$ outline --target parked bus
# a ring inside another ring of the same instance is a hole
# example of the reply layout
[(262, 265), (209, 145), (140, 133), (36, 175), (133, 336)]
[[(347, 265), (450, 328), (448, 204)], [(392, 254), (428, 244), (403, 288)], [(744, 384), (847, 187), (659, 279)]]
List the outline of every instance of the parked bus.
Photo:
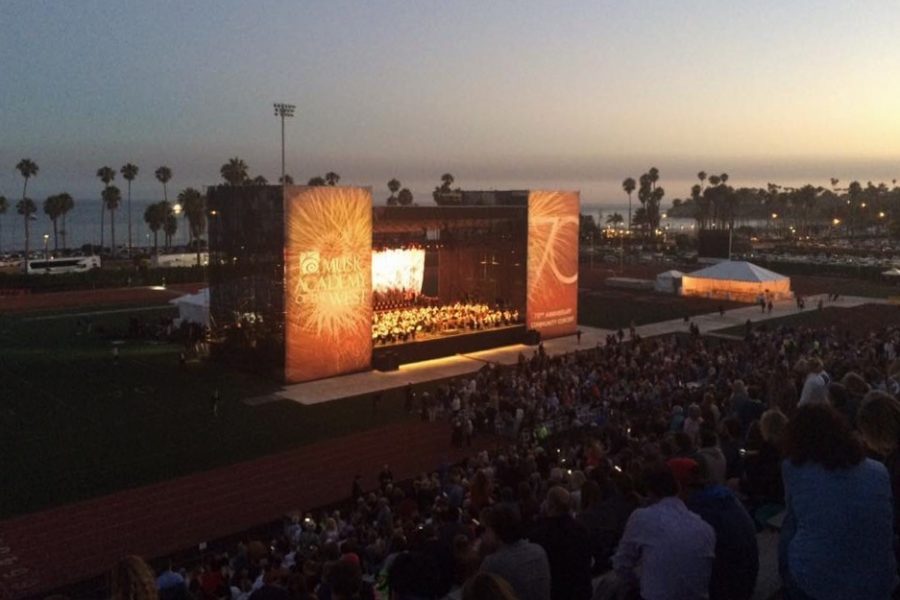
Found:
[(27, 266), (27, 273), (32, 274), (56, 274), (80, 272), (84, 272), (101, 267), (101, 261), (99, 256), (87, 256), (85, 257), (76, 257), (53, 259), (29, 260)]

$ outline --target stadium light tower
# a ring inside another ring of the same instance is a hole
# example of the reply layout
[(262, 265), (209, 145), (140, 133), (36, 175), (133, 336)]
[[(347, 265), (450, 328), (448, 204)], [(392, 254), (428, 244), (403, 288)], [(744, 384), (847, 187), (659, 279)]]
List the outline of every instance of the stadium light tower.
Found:
[(281, 181), (283, 187), (285, 184), (285, 118), (289, 118), (294, 117), (295, 105), (282, 103), (274, 103), (274, 115), (281, 118)]

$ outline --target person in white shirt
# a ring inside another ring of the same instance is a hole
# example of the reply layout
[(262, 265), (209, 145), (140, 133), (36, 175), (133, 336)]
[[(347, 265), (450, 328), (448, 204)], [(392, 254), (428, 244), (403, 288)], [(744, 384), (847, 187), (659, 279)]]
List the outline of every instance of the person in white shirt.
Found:
[(798, 406), (802, 406), (808, 404), (821, 403), (823, 404), (828, 402), (828, 386), (831, 382), (831, 378), (824, 370), (824, 366), (822, 362), (819, 358), (812, 358), (807, 362), (808, 372), (802, 389)]
[(614, 570), (620, 580), (638, 587), (640, 595), (644, 600), (707, 599), (715, 551), (715, 531), (702, 518), (689, 510), (678, 496), (679, 487), (671, 470), (665, 464), (646, 469), (644, 478), (653, 502), (650, 506), (635, 510), (629, 518), (621, 540), (612, 561)]

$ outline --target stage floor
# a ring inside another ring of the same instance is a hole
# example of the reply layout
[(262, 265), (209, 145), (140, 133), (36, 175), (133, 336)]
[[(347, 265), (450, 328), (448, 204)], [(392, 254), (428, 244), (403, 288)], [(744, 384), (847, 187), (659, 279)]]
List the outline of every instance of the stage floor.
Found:
[[(473, 373), (483, 367), (485, 363), (515, 364), (520, 352), (529, 358), (538, 347), (519, 344), (402, 365), (399, 370), (389, 372), (369, 371), (287, 386), (277, 393), (264, 397), (248, 399), (246, 404), (255, 405), (286, 399), (306, 405), (311, 405), (351, 396), (377, 392), (403, 386), (409, 383), (419, 383)], [(543, 345), (548, 354), (557, 355), (588, 348), (604, 343), (609, 331), (581, 326), (582, 338), (579, 346), (575, 335), (546, 340)]]

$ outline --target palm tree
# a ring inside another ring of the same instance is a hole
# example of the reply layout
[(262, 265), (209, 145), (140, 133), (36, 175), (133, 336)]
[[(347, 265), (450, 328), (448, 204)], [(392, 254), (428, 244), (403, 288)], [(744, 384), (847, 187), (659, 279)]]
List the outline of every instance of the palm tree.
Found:
[(43, 211), (51, 221), (54, 240), (54, 251), (58, 251), (59, 247), (58, 242), (58, 220), (62, 213), (62, 203), (60, 195), (51, 195), (44, 200), (43, 207)]
[(413, 202), (413, 196), (411, 192), (408, 188), (404, 188), (399, 191), (397, 198), (398, 203), (402, 206), (410, 206)]
[(162, 183), (164, 190), (164, 201), (168, 202), (167, 201), (167, 184), (171, 179), (173, 175), (172, 171), (169, 167), (165, 166), (160, 166), (155, 172), (156, 179)]
[(258, 175), (252, 179), (251, 183), (255, 186), (263, 186), (268, 185), (268, 181), (265, 177), (261, 175)]
[(320, 176), (316, 176), (309, 179), (307, 185), (310, 186), (325, 186), (326, 182), (324, 178)]
[(721, 183), (721, 181), (720, 176), (716, 175), (711, 175), (713, 176), (709, 176), (708, 180), (711, 186), (716, 187)]
[(165, 245), (166, 251), (168, 251), (175, 235), (177, 233), (178, 225), (177, 217), (173, 209), (168, 202), (164, 202), (165, 217), (163, 223), (163, 228), (165, 236)]
[(656, 186), (656, 183), (659, 179), (659, 170), (655, 167), (651, 167), (648, 172), (647, 176), (648, 175), (651, 186), (651, 190), (655, 190)]
[(325, 174), (325, 179), (326, 183), (330, 186), (335, 186), (340, 179), (340, 175), (332, 171), (330, 171)]
[(158, 254), (158, 233), (165, 223), (169, 210), (169, 204), (165, 201), (160, 201), (147, 206), (144, 212), (144, 219), (154, 236), (154, 254)]
[(195, 246), (198, 268), (201, 264), (199, 237), (204, 233), (206, 224), (205, 205), (205, 200), (201, 193), (195, 189), (189, 187), (182, 191), (178, 197), (178, 201), (182, 205), (184, 214), (189, 224), (189, 231), (192, 244)]
[(628, 197), (629, 206), (628, 211), (628, 217), (627, 228), (630, 232), (632, 221), (632, 194), (636, 188), (636, 182), (634, 178), (628, 177), (623, 181), (622, 186)]
[(611, 225), (615, 228), (618, 228), (624, 221), (623, 217), (619, 212), (615, 212), (609, 215), (608, 215), (605, 221), (607, 225)]
[(701, 170), (702, 171), (698, 172), (697, 176), (700, 181), (700, 185), (701, 191), (702, 193), (703, 186), (707, 178), (707, 174), (706, 172)]
[(450, 191), (452, 185), (455, 180), (454, 176), (449, 173), (444, 173), (441, 177), (442, 184), (440, 189), (443, 191)]
[(248, 166), (243, 160), (238, 157), (230, 158), (227, 163), (223, 164), (220, 169), (220, 175), (225, 180), (228, 185), (233, 186), (243, 185), (248, 180)]
[(729, 177), (727, 173), (723, 173), (719, 176), (720, 182), (721, 180), (722, 185), (726, 185), (729, 178)]
[(111, 239), (111, 252), (114, 256), (116, 252), (115, 233), (115, 212), (119, 207), (121, 200), (121, 192), (119, 188), (115, 186), (109, 186), (103, 190), (102, 196), (103, 202), (110, 215)]
[(396, 194), (401, 189), (401, 183), (397, 178), (393, 178), (387, 182), (387, 186), (391, 194), (387, 200), (387, 204), (392, 206), (397, 204)]
[(135, 165), (131, 163), (127, 163), (119, 169), (123, 177), (127, 182), (127, 192), (128, 242), (128, 255), (131, 256), (132, 252), (132, 213), (131, 190), (132, 181), (135, 179), (140, 169)]
[(293, 185), (294, 181), (293, 177), (289, 174), (285, 174), (284, 177), (279, 176), (279, 183), (283, 185)]
[[(29, 179), (36, 176), (39, 170), (38, 166), (32, 159), (24, 158), (17, 163), (16, 168), (24, 178), (22, 201), (17, 204), (17, 211), (21, 205), (27, 207), (27, 187)], [(33, 201), (29, 200), (33, 209), (30, 213), (25, 214), (25, 269), (27, 272), (27, 263), (30, 243), (29, 226), (28, 222), (31, 214), (36, 211)], [(23, 215), (23, 212), (18, 213)]]
[(67, 213), (71, 211), (74, 207), (74, 200), (70, 194), (64, 192), (58, 195), (61, 211), (61, 215), (63, 220), (61, 233), (63, 241), (63, 249), (67, 249)]
[[(8, 208), (8, 202), (5, 196), (0, 195), (0, 218), (7, 212)], [(0, 252), (2, 252), (2, 227), (0, 227)], [(0, 219), (0, 224), (2, 224), (2, 219)]]
[(17, 203), (16, 208), (18, 214), (23, 216), (24, 222), (25, 244), (25, 255), (24, 264), (25, 270), (27, 273), (27, 266), (29, 258), (30, 248), (30, 229), (29, 224), (33, 214), (37, 211), (37, 207), (32, 199), (25, 197)]
[[(97, 170), (97, 176), (104, 184), (104, 190), (109, 187), (110, 183), (115, 179), (115, 171), (106, 165)], [(105, 209), (105, 201), (101, 194), (101, 221), (100, 242), (101, 254), (104, 246)]]

